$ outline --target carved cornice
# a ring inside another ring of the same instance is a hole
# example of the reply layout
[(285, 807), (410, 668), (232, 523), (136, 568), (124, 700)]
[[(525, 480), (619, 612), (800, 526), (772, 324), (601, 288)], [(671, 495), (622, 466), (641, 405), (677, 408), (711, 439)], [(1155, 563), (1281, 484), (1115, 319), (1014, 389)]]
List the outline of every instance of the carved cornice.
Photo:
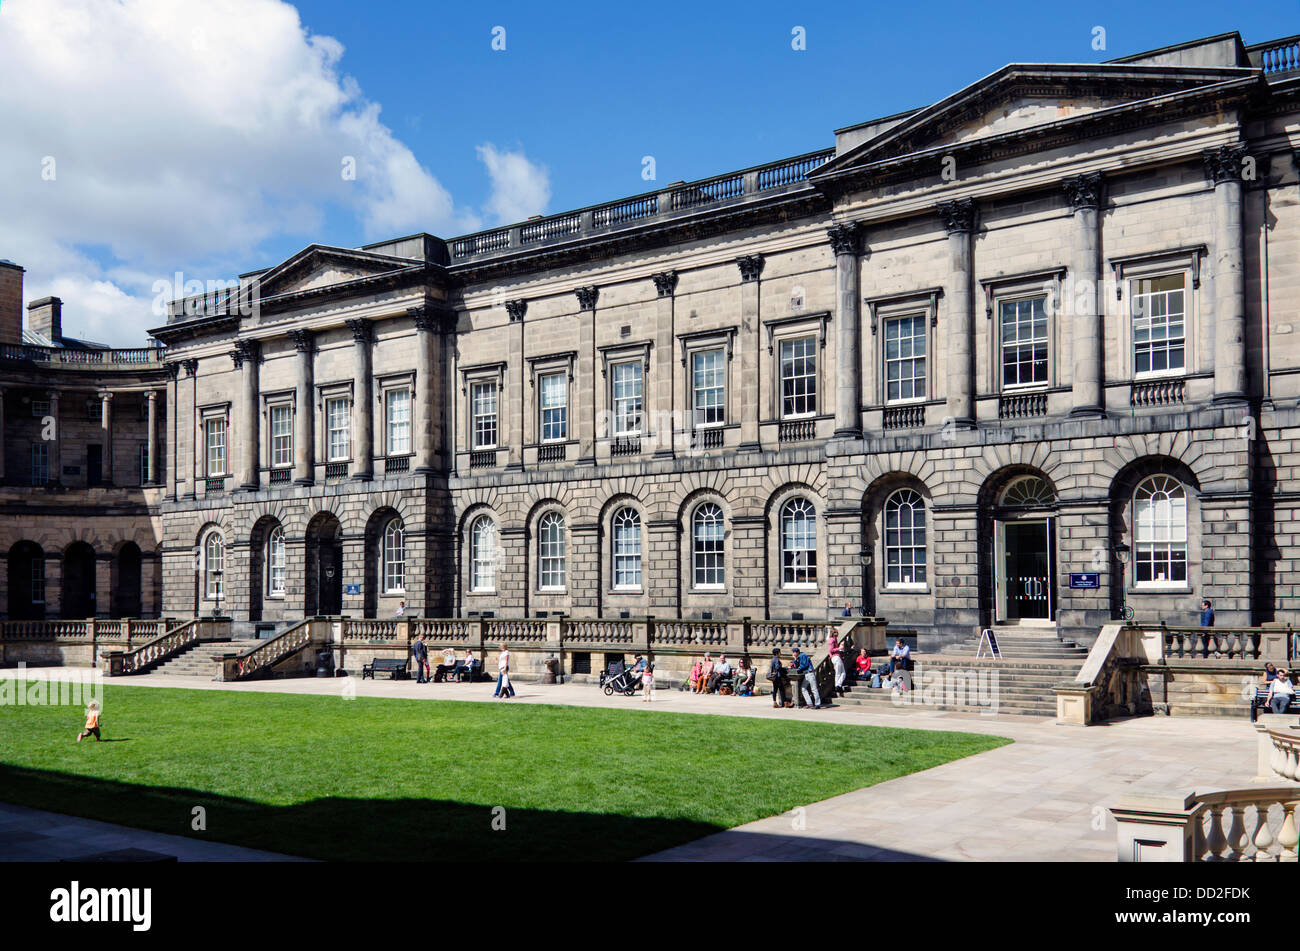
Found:
[(196, 358), (192, 358), (180, 362), (187, 376), (194, 377), (197, 375), (197, 370), (199, 362)]
[(1207, 150), (1201, 154), (1206, 174), (1216, 186), (1224, 182), (1241, 181), (1246, 150), (1243, 145), (1231, 145)]
[(590, 310), (594, 311), (598, 295), (598, 287), (592, 285), (574, 289), (579, 302), (580, 309), (584, 311)]
[(346, 320), (346, 324), (351, 331), (355, 342), (360, 343), (369, 343), (373, 342), (373, 326), (370, 321), (360, 318)]
[(1100, 172), (1082, 174), (1065, 179), (1062, 184), (1071, 208), (1072, 212), (1084, 209), (1095, 209), (1099, 207), (1103, 180)]
[(849, 223), (834, 226), (828, 229), (827, 233), (833, 252), (836, 256), (843, 255), (856, 255), (859, 251), (862, 229), (860, 223)]
[(168, 379), (173, 381), (177, 379), (182, 365), (178, 362), (169, 362), (164, 365), (164, 372)]
[(444, 304), (438, 303), (428, 303), (408, 308), (406, 313), (412, 320), (417, 330), (422, 331), (446, 333), (454, 329), (456, 318), (454, 309)]
[[(518, 322), (524, 319), (527, 309), (527, 299), (513, 299), (505, 302), (505, 307), (509, 317), (510, 322)], [(581, 302), (581, 292), (579, 298)]]
[(296, 352), (309, 354), (314, 352), (315, 348), (315, 335), (312, 331), (304, 329), (290, 330), (290, 335), (294, 342)]
[(735, 262), (739, 268), (742, 282), (748, 282), (757, 280), (763, 269), (764, 259), (761, 254), (752, 254), (736, 258)]
[(968, 233), (974, 230), (975, 222), (975, 201), (969, 198), (941, 202), (935, 207), (942, 220), (949, 235)]
[(655, 285), (658, 297), (661, 298), (673, 296), (677, 284), (678, 276), (675, 270), (655, 273), (651, 275)]

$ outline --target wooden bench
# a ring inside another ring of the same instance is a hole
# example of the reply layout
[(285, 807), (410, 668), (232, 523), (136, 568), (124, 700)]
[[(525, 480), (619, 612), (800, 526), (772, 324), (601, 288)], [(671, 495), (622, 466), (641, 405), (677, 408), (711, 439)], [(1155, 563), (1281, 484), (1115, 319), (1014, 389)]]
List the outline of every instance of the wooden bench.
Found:
[[(1266, 700), (1269, 688), (1268, 684), (1256, 687), (1255, 694), (1251, 702), (1250, 713), (1251, 722), (1255, 722), (1260, 711), (1271, 712)], [(1300, 694), (1293, 694), (1285, 714), (1300, 713)]]
[(376, 672), (387, 672), (391, 674), (391, 679), (396, 680), (409, 676), (407, 672), (408, 660), (393, 658), (376, 658), (369, 664), (363, 666), (362, 673), (362, 680), (367, 678), (374, 679)]

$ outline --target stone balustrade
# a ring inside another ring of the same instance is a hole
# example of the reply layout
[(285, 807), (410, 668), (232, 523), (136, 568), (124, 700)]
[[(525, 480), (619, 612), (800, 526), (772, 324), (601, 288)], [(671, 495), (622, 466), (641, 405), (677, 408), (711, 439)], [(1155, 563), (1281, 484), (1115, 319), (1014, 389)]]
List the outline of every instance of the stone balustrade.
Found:
[(18, 620), (0, 621), (0, 643), (26, 641), (71, 640), (91, 642), (110, 641), (129, 644), (158, 636), (186, 622), (174, 618), (160, 619), (89, 619), (76, 620)]
[(1117, 823), (1117, 861), (1122, 862), (1297, 862), (1298, 834), (1295, 813), (1300, 803), (1300, 786), (1290, 785), (1160, 796), (1140, 795), (1123, 796), (1110, 810)]
[(81, 369), (99, 371), (118, 369), (132, 370), (147, 369), (161, 369), (165, 359), (165, 348), (93, 349), (86, 350), (28, 345), (7, 344), (0, 347), (0, 361), (11, 363), (24, 363), (75, 370)]

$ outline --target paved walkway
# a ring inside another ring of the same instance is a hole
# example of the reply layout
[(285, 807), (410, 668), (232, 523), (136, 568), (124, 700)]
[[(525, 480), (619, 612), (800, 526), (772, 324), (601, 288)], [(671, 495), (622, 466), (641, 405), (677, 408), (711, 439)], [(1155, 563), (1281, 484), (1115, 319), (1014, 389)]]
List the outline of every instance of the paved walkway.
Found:
[[(674, 712), (766, 717), (992, 734), (1014, 739), (1011, 745), (806, 806), (798, 814), (770, 817), (651, 856), (648, 860), (785, 861), (804, 859), (1114, 861), (1116, 832), (1106, 808), (1122, 793), (1248, 787), (1255, 773), (1255, 733), (1246, 718), (1140, 718), (1087, 728), (1062, 726), (1049, 719), (1003, 715), (993, 717), (913, 707), (889, 713), (866, 712), (847, 706), (822, 711), (774, 710), (766, 699), (705, 696), (661, 690), (652, 708)], [(349, 679), (300, 679), (224, 684), (187, 677), (152, 674), (113, 681), (125, 685), (346, 696), (491, 701), (492, 684), (429, 684)], [(546, 686), (516, 683), (518, 696), (508, 703), (646, 708), (638, 699), (605, 696), (593, 685)], [(47, 669), (49, 676), (61, 677), (61, 669)], [(17, 671), (3, 670), (0, 677), (13, 677)]]

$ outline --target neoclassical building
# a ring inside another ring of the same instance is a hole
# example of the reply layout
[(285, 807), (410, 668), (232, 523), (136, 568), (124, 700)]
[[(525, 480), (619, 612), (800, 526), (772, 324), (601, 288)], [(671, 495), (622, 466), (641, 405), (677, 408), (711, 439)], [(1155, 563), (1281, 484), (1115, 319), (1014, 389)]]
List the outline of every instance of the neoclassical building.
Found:
[(0, 617), (14, 620), (157, 617), (161, 608), (162, 478), (168, 420), (166, 398), (168, 368), (159, 347), (121, 350), (63, 335), (63, 302), (53, 296), (29, 302), (23, 320), (23, 267), (0, 259)]
[(1235, 32), (1098, 65), (1008, 65), (935, 104), (837, 130), (834, 148), (449, 240), (421, 234), (354, 249), (313, 245), (281, 264), (241, 276), (239, 289), (177, 301), (155, 336), (167, 346), (167, 450), (160, 511), (165, 612), (228, 612), (239, 624), (272, 626), (310, 613), (390, 616), (400, 599), (422, 616), (551, 614), (815, 619), (851, 607), (917, 631), (925, 648), (994, 624), (1050, 627), (1085, 641), (1127, 606), (1143, 618), (1194, 619), (1200, 597), (1213, 598), (1223, 624), (1297, 619), (1292, 594), (1300, 461), (1300, 39), (1246, 46)]

